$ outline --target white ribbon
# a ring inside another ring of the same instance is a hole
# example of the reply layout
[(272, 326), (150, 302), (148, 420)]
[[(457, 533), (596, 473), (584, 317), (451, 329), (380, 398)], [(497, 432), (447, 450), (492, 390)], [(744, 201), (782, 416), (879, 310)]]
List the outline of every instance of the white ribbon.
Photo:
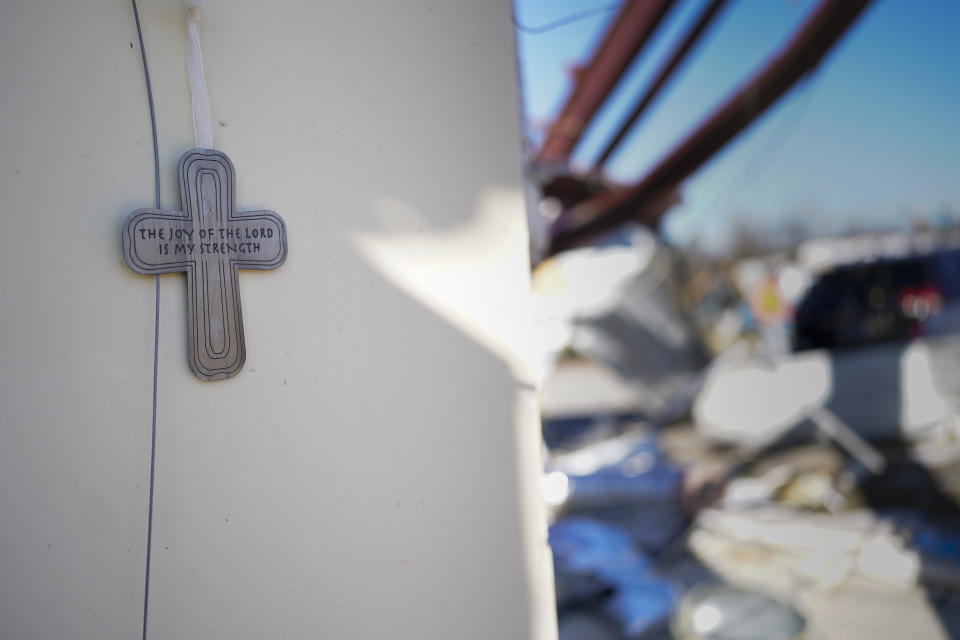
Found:
[(199, 6), (202, 0), (186, 0), (187, 35), (186, 44), (186, 59), (188, 79), (191, 96), (195, 139), (197, 148), (214, 149), (212, 117), (204, 73), (199, 33)]

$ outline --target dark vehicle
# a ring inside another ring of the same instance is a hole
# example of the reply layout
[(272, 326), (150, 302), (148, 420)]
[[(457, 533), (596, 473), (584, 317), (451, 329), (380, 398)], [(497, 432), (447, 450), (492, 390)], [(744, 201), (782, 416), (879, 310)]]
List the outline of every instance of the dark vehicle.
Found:
[(906, 258), (840, 267), (822, 276), (796, 308), (793, 341), (794, 352), (822, 348), (839, 349), (881, 342), (904, 340), (920, 336), (950, 333), (960, 330), (960, 250), (955, 249)]

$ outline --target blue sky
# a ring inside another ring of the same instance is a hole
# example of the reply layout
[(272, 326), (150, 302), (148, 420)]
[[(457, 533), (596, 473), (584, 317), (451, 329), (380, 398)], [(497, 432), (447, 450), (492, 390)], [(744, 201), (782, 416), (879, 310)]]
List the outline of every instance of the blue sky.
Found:
[[(850, 228), (905, 227), (912, 214), (934, 221), (946, 214), (960, 217), (960, 2), (952, 0), (876, 0), (809, 79), (802, 81), (689, 180), (684, 187), (684, 201), (670, 213), (663, 228), (668, 238), (682, 245), (694, 241), (710, 249), (723, 250), (734, 220), (773, 234), (788, 220), (800, 221), (817, 234), (838, 233)], [(611, 177), (628, 183), (640, 178), (784, 44), (817, 4), (816, 0), (731, 0), (678, 72), (607, 164)], [(571, 88), (569, 69), (587, 59), (616, 11), (611, 10), (543, 34), (518, 33), (526, 112), (531, 137), (558, 112)], [(610, 134), (707, 0), (679, 0), (639, 59), (635, 61), (582, 140), (573, 157), (574, 165), (589, 167)], [(518, 23), (535, 27), (593, 7), (605, 7), (613, 3), (566, 0), (515, 0)]]

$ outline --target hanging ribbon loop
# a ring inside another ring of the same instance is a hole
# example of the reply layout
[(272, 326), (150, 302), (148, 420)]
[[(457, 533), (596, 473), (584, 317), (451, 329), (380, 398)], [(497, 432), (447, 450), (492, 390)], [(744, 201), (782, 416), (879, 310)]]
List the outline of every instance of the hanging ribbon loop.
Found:
[(207, 149), (214, 149), (213, 136), (212, 116), (205, 79), (199, 32), (199, 12), (200, 0), (187, 0), (186, 5), (186, 23), (187, 28), (186, 51), (186, 59), (188, 80), (191, 97), (193, 119), (196, 147)]

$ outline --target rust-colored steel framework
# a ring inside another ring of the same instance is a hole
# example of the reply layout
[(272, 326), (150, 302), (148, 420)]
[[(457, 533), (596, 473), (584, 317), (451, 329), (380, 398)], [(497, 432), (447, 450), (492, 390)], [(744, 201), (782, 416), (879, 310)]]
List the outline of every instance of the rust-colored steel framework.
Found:
[(601, 152), (595, 163), (595, 169), (603, 166), (623, 140), (629, 131), (657, 96), (697, 42), (728, 0), (710, 0), (706, 7), (702, 10), (696, 21), (646, 90), (630, 114), (623, 122), (614, 135)]
[[(613, 229), (630, 220), (638, 220), (655, 227), (669, 208), (663, 204), (670, 201), (679, 185), (791, 88), (799, 80), (813, 70), (872, 0), (822, 0), (821, 4), (799, 29), (783, 49), (684, 140), (659, 164), (635, 185), (595, 196), (566, 210), (553, 225), (550, 255), (578, 245), (596, 235)], [(540, 161), (564, 158), (563, 149), (572, 150), (571, 137), (566, 138), (567, 147), (562, 147), (558, 138), (548, 138), (540, 155)], [(692, 37), (688, 36), (671, 59), (683, 56), (705, 29), (705, 24)], [(588, 67), (588, 71), (599, 74), (608, 81), (614, 75), (599, 65), (597, 55)], [(574, 98), (595, 86), (585, 72), (574, 92)], [(593, 94), (594, 102), (579, 98), (584, 104), (596, 102), (592, 114), (612, 87), (606, 87), (602, 94)], [(679, 61), (663, 75), (663, 83), (678, 65)], [(566, 115), (574, 101), (572, 97), (563, 111)], [(615, 26), (608, 33), (608, 39), (616, 30)]]
[(628, 0), (619, 12), (586, 67), (579, 71), (574, 89), (563, 108), (551, 127), (540, 151), (538, 160), (545, 164), (560, 164), (565, 163), (594, 115), (625, 72), (630, 63), (643, 48), (675, 0)]

